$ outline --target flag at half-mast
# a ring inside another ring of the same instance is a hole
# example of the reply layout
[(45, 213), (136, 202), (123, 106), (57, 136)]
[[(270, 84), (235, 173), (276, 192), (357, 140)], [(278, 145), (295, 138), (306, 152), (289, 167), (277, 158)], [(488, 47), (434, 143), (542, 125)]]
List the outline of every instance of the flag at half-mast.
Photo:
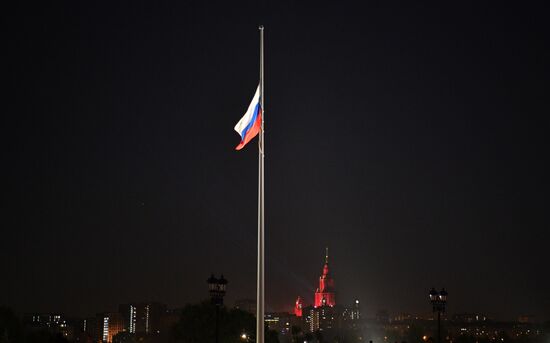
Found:
[(245, 114), (235, 126), (234, 128), (241, 137), (241, 142), (236, 148), (236, 150), (240, 150), (253, 138), (259, 133), (261, 129), (262, 115), (262, 111), (260, 101), (260, 86), (258, 86), (254, 96)]

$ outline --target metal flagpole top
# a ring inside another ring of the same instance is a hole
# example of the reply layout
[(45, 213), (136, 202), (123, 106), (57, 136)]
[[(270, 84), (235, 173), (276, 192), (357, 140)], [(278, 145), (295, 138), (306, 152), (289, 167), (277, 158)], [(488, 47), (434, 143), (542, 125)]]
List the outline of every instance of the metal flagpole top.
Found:
[(263, 25), (259, 25), (259, 30), (264, 30), (264, 26)]

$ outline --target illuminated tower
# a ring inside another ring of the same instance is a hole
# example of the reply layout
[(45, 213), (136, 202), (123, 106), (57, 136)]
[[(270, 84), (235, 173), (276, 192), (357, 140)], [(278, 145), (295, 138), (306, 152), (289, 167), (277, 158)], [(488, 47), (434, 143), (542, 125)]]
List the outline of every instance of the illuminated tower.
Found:
[(333, 307), (335, 303), (334, 281), (329, 273), (328, 262), (328, 248), (326, 248), (325, 264), (324, 265), (322, 274), (319, 280), (319, 286), (315, 293), (315, 300), (314, 307), (328, 306)]
[(300, 296), (299, 295), (295, 303), (294, 313), (296, 316), (297, 317), (302, 317), (302, 314), (303, 302)]

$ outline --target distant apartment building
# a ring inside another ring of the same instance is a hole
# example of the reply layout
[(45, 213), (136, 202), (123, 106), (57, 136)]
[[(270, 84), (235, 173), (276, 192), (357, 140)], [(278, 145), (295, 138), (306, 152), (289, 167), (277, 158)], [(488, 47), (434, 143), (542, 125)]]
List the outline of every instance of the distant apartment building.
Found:
[(269, 313), (265, 313), (265, 324), (270, 330), (274, 330), (279, 334), (284, 336), (290, 334), (291, 326), (296, 325), (297, 321), (295, 316), (290, 314), (287, 312), (273, 312)]
[(60, 313), (29, 313), (24, 315), (23, 319), (25, 324), (37, 327), (41, 327), (50, 328), (56, 327), (65, 322), (65, 320)]
[(101, 342), (100, 338), (101, 334), (99, 327), (99, 323), (100, 319), (97, 315), (96, 317), (92, 317), (88, 318), (82, 320), (82, 324), (81, 329), (89, 339), (93, 342)]
[(74, 332), (74, 327), (68, 323), (67, 319), (61, 314), (57, 313), (31, 313), (23, 315), (23, 321), (24, 325), (31, 329), (42, 329), (46, 330), (51, 333), (60, 334), (64, 337), (68, 339), (73, 338)]
[(461, 313), (459, 314), (455, 314), (451, 319), (455, 322), (468, 323), (472, 323), (485, 322), (489, 320), (489, 319), (486, 315), (479, 313)]
[(98, 330), (98, 334), (94, 335), (97, 341), (105, 343), (113, 343), (113, 337), (117, 334), (124, 331), (124, 321), (122, 315), (119, 313), (113, 312), (111, 313), (102, 313), (97, 315), (96, 330)]
[(162, 317), (167, 313), (167, 309), (166, 305), (160, 303), (152, 302), (150, 303), (135, 303), (119, 305), (119, 312), (123, 319), (125, 331), (132, 334), (160, 334)]
[(346, 309), (340, 306), (323, 306), (317, 307), (313, 306), (309, 306), (304, 308), (303, 315), (303, 319), (307, 329), (311, 332), (319, 331), (317, 330), (323, 331), (335, 329), (342, 327), (343, 316)]

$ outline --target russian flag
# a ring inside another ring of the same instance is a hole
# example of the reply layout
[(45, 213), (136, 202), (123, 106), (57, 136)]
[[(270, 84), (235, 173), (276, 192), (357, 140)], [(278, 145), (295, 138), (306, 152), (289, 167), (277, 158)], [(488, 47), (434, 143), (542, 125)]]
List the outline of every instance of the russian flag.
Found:
[(241, 142), (236, 148), (236, 150), (240, 150), (253, 138), (260, 132), (262, 119), (262, 111), (260, 101), (260, 86), (258, 86), (254, 96), (245, 114), (235, 126), (234, 128), (241, 137)]

